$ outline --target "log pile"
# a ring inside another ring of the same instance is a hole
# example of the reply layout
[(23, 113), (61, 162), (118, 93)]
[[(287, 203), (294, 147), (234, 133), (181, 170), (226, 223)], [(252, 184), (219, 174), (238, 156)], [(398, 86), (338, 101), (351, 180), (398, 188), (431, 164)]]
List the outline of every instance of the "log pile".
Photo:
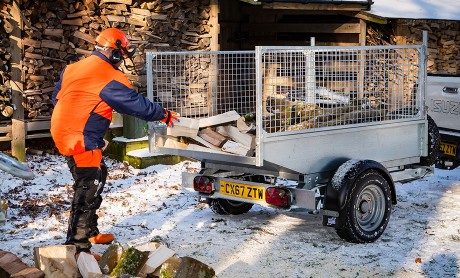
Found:
[[(410, 44), (414, 44), (418, 45), (422, 44), (422, 31), (428, 31), (428, 54), (427, 69), (428, 73), (439, 74), (460, 75), (460, 60), (457, 58), (460, 54), (460, 24), (458, 21), (440, 20), (409, 20), (399, 19), (393, 24), (396, 28), (391, 25), (382, 25), (368, 24), (366, 43), (370, 45)], [(394, 32), (395, 28), (399, 31)]]
[(34, 118), (51, 115), (52, 109), (50, 102), (51, 94), (54, 89), (54, 84), (60, 77), (60, 73), (64, 66), (87, 56), (94, 50), (94, 39), (99, 32), (109, 27), (119, 28), (127, 34), (133, 45), (137, 46), (138, 50), (132, 62), (127, 60), (126, 66), (122, 64), (122, 69), (141, 94), (146, 94), (145, 57), (145, 51), (210, 50), (209, 0), (178, 1), (166, 0), (147, 1), (115, 0), (39, 1), (23, 0), (21, 6), (24, 22), (23, 43), (24, 47), (23, 70), (25, 74), (24, 87), (26, 91), (24, 101), (26, 118)]
[[(265, 132), (270, 133), (300, 130), (374, 122), (381, 122), (389, 120), (404, 118), (416, 115), (417, 109), (410, 105), (400, 105), (395, 108), (382, 103), (382, 100), (376, 97), (352, 98), (331, 91), (319, 92), (314, 103), (308, 103), (302, 100), (290, 100), (286, 98), (268, 97), (265, 106), (270, 112), (262, 116), (262, 128)], [(172, 127), (166, 128), (163, 124), (149, 123), (149, 130), (150, 152), (157, 152), (159, 147), (195, 151), (251, 157), (255, 155), (256, 147), (256, 113), (248, 113), (243, 116), (232, 110), (225, 113), (210, 117), (197, 119), (193, 118), (179, 117), (179, 121)]]
[(149, 123), (149, 136), (152, 144), (151, 151), (156, 147), (162, 147), (189, 150), (194, 150), (224, 154), (229, 154), (252, 157), (255, 153), (255, 118), (249, 114), (241, 116), (234, 110), (225, 113), (205, 118), (198, 119), (179, 117), (179, 121), (175, 123), (174, 127), (170, 127), (166, 128), (155, 123)]
[[(277, 107), (271, 110), (276, 112), (262, 118), (263, 126), (265, 131), (269, 133), (317, 128), (348, 125), (371, 122), (380, 122), (386, 120), (386, 116), (388, 112), (387, 108), (383, 106), (375, 100), (371, 101), (368, 97), (361, 99), (345, 99), (342, 95), (329, 91), (327, 95), (323, 92), (321, 99), (316, 98), (316, 104), (308, 103), (299, 100), (293, 101), (287, 99), (275, 98), (269, 98), (267, 101), (267, 107)], [(319, 103), (323, 101), (327, 101), (327, 103)]]
[(207, 114), (208, 110), (208, 96), (210, 89), (210, 80), (216, 75), (212, 70), (213, 61), (210, 57), (197, 54), (198, 55), (187, 55), (183, 56), (169, 55), (162, 56), (161, 60), (169, 60), (170, 64), (165, 67), (173, 66), (175, 69), (166, 70), (163, 64), (157, 65), (154, 61), (153, 70), (155, 75), (153, 79), (155, 89), (154, 94), (163, 102), (165, 106), (173, 106), (175, 111), (179, 113), (183, 116), (197, 116)]
[[(418, 82), (418, 74), (420, 70), (418, 65), (419, 61), (419, 53), (413, 50), (401, 49), (386, 53), (369, 53), (372, 71), (368, 71), (369, 75), (364, 78), (364, 87), (366, 92), (373, 92), (373, 97), (379, 98), (379, 101), (387, 104), (396, 108), (401, 107), (403, 105), (409, 105), (414, 102), (414, 87)], [(403, 45), (410, 44), (419, 45), (423, 42), (409, 42), (406, 36), (397, 36), (392, 25), (369, 24), (367, 30), (366, 44), (375, 46), (384, 45)], [(399, 61), (393, 65), (388, 66), (392, 61)]]
[(43, 276), (26, 276), (29, 277), (67, 277), (71, 278), (76, 277), (90, 278), (105, 277), (138, 277), (142, 278), (146, 277), (169, 278), (196, 278), (215, 277), (215, 271), (209, 266), (191, 257), (180, 257), (163, 243), (154, 241), (146, 244), (133, 247), (129, 247), (118, 244), (113, 244), (108, 247), (98, 262), (95, 256), (83, 252), (77, 255), (75, 246), (67, 245), (62, 245), (38, 247), (34, 247), (34, 261), (38, 272)]
[(429, 34), (428, 37), (428, 73), (460, 75), (460, 61), (458, 57), (460, 57), (460, 22), (456, 21), (417, 20), (413, 21), (405, 21), (408, 27), (407, 42), (411, 44), (422, 44), (422, 31), (427, 30)]
[(419, 83), (419, 79), (418, 75), (421, 69), (419, 67), (419, 53), (413, 49), (401, 49), (387, 52), (369, 52), (369, 59), (366, 66), (366, 74), (363, 82), (364, 88), (364, 92), (369, 92), (367, 97), (371, 97), (376, 99), (378, 103), (383, 103), (388, 106), (388, 110), (393, 110), (402, 108), (403, 106), (414, 105), (416, 96), (415, 93), (415, 86)]
[(9, 34), (13, 31), (13, 27), (9, 21), (10, 17), (7, 11), (7, 8), (5, 4), (0, 4), (0, 69), (0, 119), (7, 119), (11, 117), (13, 110), (11, 100), (10, 70), (11, 68), (11, 50), (10, 45)]

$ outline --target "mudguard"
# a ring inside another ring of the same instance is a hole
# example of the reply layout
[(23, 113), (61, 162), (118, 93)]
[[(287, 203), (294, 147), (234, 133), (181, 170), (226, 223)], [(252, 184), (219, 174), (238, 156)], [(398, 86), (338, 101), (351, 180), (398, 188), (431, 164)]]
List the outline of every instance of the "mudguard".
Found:
[[(323, 206), (323, 210), (331, 212), (339, 212), (343, 210), (347, 202), (348, 193), (354, 184), (357, 177), (362, 173), (368, 170), (373, 169), (379, 171), (388, 182), (391, 189), (392, 203), (396, 205), (396, 194), (393, 180), (390, 174), (386, 168), (378, 162), (371, 160), (349, 160), (342, 164), (336, 171), (326, 187), (325, 198)], [(341, 224), (335, 222), (335, 217), (325, 216), (323, 218), (323, 225), (330, 226), (336, 226)]]

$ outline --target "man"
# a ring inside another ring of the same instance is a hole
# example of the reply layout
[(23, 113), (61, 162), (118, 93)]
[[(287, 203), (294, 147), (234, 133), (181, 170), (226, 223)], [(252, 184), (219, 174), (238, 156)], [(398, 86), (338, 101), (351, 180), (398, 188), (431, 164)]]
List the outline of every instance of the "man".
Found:
[(154, 121), (161, 120), (169, 126), (173, 126), (173, 121), (177, 120), (176, 113), (164, 109), (158, 104), (151, 102), (136, 91), (122, 72), (118, 69), (125, 57), (132, 58), (136, 49), (129, 50), (130, 43), (126, 35), (117, 28), (108, 28), (100, 33), (95, 39), (96, 49), (90, 56), (63, 69), (52, 96), (52, 101), (55, 106), (51, 119), (51, 131), (52, 137), (60, 153), (66, 156), (67, 162), (75, 182), (73, 186), (74, 192), (68, 226), (66, 245), (76, 245), (77, 254), (81, 252), (89, 252), (93, 243), (107, 244), (114, 240), (113, 234), (100, 234), (97, 225), (97, 218), (96, 210), (100, 207), (102, 200), (101, 194), (107, 177), (107, 170), (102, 157), (102, 149), (106, 146), (103, 138), (109, 127), (113, 110), (123, 114), (131, 115), (147, 121)]

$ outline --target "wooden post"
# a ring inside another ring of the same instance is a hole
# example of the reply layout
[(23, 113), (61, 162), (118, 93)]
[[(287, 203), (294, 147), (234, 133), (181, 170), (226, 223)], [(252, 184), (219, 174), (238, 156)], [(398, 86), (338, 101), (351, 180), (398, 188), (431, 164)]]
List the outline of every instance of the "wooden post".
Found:
[(24, 108), (22, 104), (23, 96), (22, 97), (23, 87), (23, 74), (21, 66), (22, 62), (22, 40), (21, 31), (23, 27), (23, 20), (22, 22), (20, 7), (18, 6), (21, 1), (13, 1), (12, 5), (11, 14), (12, 15), (10, 23), (13, 25), (14, 29), (10, 36), (12, 57), (11, 55), (11, 63), (12, 67), (11, 72), (12, 101), (16, 108), (13, 114), (12, 121), (12, 143), (11, 141), (12, 155), (19, 161), (24, 162), (26, 158), (25, 153), (25, 142), (26, 132), (24, 120)]
[(407, 24), (407, 21), (403, 20), (397, 20), (395, 24), (395, 41), (397, 45), (406, 45), (407, 43), (407, 38), (410, 33), (409, 28)]
[(216, 51), (220, 50), (219, 42), (218, 41), (220, 30), (219, 19), (218, 21), (219, 15), (219, 1), (217, 0), (211, 0), (210, 3), (210, 14), (209, 12), (210, 18), (210, 22), (211, 28), (210, 32), (211, 38), (210, 45), (211, 51)]
[[(360, 65), (358, 77), (358, 86), (359, 96), (358, 96), (361, 100), (364, 96), (363, 97), (364, 87), (364, 78), (365, 64), (366, 54), (365, 56), (363, 52), (361, 52), (360, 57), (360, 61), (359, 63)], [(361, 19), (360, 20), (360, 28), (359, 41), (359, 45), (364, 46), (366, 45), (367, 25), (365, 20)]]
[[(218, 59), (217, 55), (211, 55), (211, 63), (209, 69), (209, 77), (208, 100), (208, 116), (217, 115), (217, 104), (216, 100), (215, 89), (217, 89), (218, 68)], [(218, 0), (211, 0), (210, 3), (210, 20), (209, 18), (211, 30), (210, 31), (211, 38), (210, 43), (210, 51), (219, 51), (219, 46), (218, 41), (220, 28), (219, 27), (218, 17), (219, 11), (219, 4)]]

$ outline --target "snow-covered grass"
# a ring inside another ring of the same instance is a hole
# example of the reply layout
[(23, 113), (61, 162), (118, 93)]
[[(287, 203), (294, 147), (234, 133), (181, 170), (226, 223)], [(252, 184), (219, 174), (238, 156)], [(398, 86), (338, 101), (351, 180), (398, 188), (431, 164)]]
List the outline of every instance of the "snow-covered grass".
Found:
[[(191, 256), (213, 267), (219, 277), (459, 277), (460, 259), (460, 169), (449, 171), (436, 169), (434, 176), (403, 184), (396, 184), (398, 203), (394, 208), (388, 227), (379, 240), (370, 244), (351, 244), (340, 239), (333, 229), (321, 226), (321, 216), (298, 212), (287, 212), (256, 206), (247, 214), (235, 216), (216, 215), (205, 205), (197, 203), (195, 194), (181, 186), (181, 171), (196, 172), (200, 163), (186, 161), (173, 166), (156, 165), (143, 169), (135, 169), (122, 163), (106, 159), (110, 170), (107, 184), (104, 191), (104, 201), (99, 213), (99, 227), (101, 231), (114, 233), (118, 242), (130, 246), (146, 243), (156, 236), (164, 237), (179, 256)], [(26, 264), (33, 265), (33, 247), (62, 244), (65, 240), (72, 179), (63, 157), (47, 154), (43, 156), (31, 155), (27, 157), (28, 164), (37, 177), (27, 182), (0, 171), (2, 198), (10, 200), (7, 224), (0, 227), (0, 249), (17, 254)], [(99, 245), (93, 247), (94, 252), (103, 253), (107, 246)]]

